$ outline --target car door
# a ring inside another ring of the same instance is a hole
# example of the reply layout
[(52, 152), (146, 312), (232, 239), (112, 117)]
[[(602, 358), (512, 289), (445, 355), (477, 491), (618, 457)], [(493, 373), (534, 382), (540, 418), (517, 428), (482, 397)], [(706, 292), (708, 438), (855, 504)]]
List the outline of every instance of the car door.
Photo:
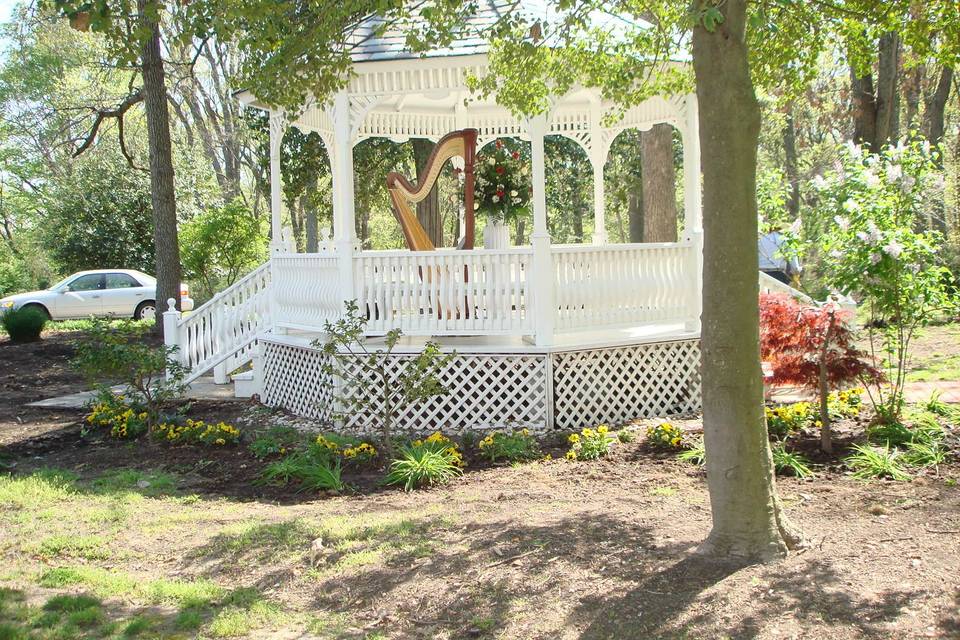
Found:
[(92, 315), (99, 316), (102, 312), (102, 297), (104, 281), (103, 274), (85, 274), (78, 277), (66, 284), (59, 292), (56, 303), (56, 315), (60, 318), (84, 318)]
[(145, 298), (147, 288), (130, 275), (125, 273), (106, 273), (105, 278), (105, 286), (103, 292), (102, 314), (106, 315), (132, 317), (136, 308)]

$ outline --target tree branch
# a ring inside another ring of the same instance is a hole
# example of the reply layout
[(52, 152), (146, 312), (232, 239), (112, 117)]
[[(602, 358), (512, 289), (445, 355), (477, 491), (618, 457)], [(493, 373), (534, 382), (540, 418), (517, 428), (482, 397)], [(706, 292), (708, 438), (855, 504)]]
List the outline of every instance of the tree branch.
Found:
[[(123, 115), (133, 106), (143, 101), (143, 97), (142, 93), (139, 89), (129, 94), (115, 109), (98, 109), (93, 123), (85, 139), (72, 155), (74, 157), (78, 157), (91, 146), (96, 139), (97, 135), (102, 124), (107, 118), (117, 118), (122, 123)], [(123, 146), (122, 135), (121, 136), (121, 146)]]

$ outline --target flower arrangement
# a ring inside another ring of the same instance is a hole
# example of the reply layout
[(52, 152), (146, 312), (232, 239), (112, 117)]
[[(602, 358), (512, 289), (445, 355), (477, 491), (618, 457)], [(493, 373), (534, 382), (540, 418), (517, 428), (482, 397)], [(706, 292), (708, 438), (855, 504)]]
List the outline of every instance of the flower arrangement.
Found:
[(188, 419), (182, 425), (175, 422), (164, 422), (155, 426), (152, 432), (153, 436), (160, 441), (172, 444), (202, 444), (218, 446), (238, 443), (241, 434), (237, 428), (222, 421), (214, 424), (199, 420)]
[(663, 449), (680, 449), (684, 448), (684, 442), (683, 431), (678, 427), (668, 422), (664, 422), (648, 428), (646, 434), (647, 441), (652, 447)]
[(494, 431), (490, 433), (480, 441), (477, 446), (482, 456), (486, 458), (492, 463), (502, 460), (513, 462), (528, 461), (541, 457), (536, 441), (527, 428), (519, 430), (513, 430), (509, 432)]
[(609, 451), (611, 445), (615, 442), (615, 438), (610, 434), (607, 425), (600, 425), (596, 428), (584, 428), (578, 433), (573, 433), (568, 436), (568, 442), (572, 445), (565, 455), (568, 460), (594, 460), (606, 455)]
[(531, 192), (530, 173), (528, 162), (523, 153), (524, 148), (520, 143), (498, 139), (491, 148), (486, 148), (477, 155), (475, 165), (475, 184), (474, 209), (491, 220), (502, 222), (511, 222), (524, 215), (529, 206)]

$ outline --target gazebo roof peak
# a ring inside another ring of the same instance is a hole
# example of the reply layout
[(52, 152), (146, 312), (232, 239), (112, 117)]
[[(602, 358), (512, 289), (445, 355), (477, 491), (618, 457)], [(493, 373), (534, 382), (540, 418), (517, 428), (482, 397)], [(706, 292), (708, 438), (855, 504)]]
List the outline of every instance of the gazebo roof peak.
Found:
[[(489, 50), (489, 41), (484, 31), (506, 15), (521, 16), (530, 23), (554, 21), (561, 16), (552, 5), (544, 0), (479, 0), (476, 12), (470, 17), (462, 30), (448, 47), (437, 48), (422, 52), (411, 51), (406, 43), (408, 29), (424, 23), (419, 13), (426, 3), (422, 0), (413, 0), (410, 4), (411, 19), (390, 25), (380, 33), (384, 26), (384, 18), (374, 15), (367, 17), (353, 33), (350, 41), (352, 61), (356, 64), (366, 62), (423, 58), (440, 58), (480, 54), (486, 54)], [(595, 11), (590, 14), (591, 27), (604, 29), (610, 32), (624, 30), (629, 22), (611, 13)]]

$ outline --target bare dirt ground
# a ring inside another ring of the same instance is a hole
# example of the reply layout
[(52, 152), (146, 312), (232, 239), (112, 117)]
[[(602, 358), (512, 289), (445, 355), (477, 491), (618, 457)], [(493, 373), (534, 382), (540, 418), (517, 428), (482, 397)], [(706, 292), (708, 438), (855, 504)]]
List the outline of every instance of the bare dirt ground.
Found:
[[(650, 450), (640, 441), (617, 445), (610, 458), (593, 463), (557, 461), (471, 469), (451, 486), (410, 493), (369, 487), (357, 495), (321, 496), (254, 484), (262, 465), (242, 446), (213, 450), (80, 438), (81, 413), (23, 408), (31, 400), (76, 390), (80, 381), (65, 367), (69, 351), (65, 337), (23, 347), (0, 343), (0, 460), (13, 475), (0, 480), (0, 587), (4, 587), (11, 619), (24, 620), (57, 593), (86, 593), (98, 599), (107, 620), (88, 635), (51, 636), (31, 627), (33, 637), (472, 638), (960, 638), (960, 468), (954, 463), (905, 483), (855, 481), (833, 462), (822, 458), (814, 479), (779, 478), (779, 488), (790, 518), (804, 529), (808, 546), (773, 564), (747, 567), (712, 562), (691, 553), (710, 530), (710, 508), (702, 471)], [(198, 403), (190, 412), (212, 419), (272, 418), (247, 403)], [(121, 635), (138, 620), (148, 621), (134, 635)], [(856, 425), (847, 425), (844, 443), (855, 437)], [(61, 469), (58, 481), (48, 469)]]

